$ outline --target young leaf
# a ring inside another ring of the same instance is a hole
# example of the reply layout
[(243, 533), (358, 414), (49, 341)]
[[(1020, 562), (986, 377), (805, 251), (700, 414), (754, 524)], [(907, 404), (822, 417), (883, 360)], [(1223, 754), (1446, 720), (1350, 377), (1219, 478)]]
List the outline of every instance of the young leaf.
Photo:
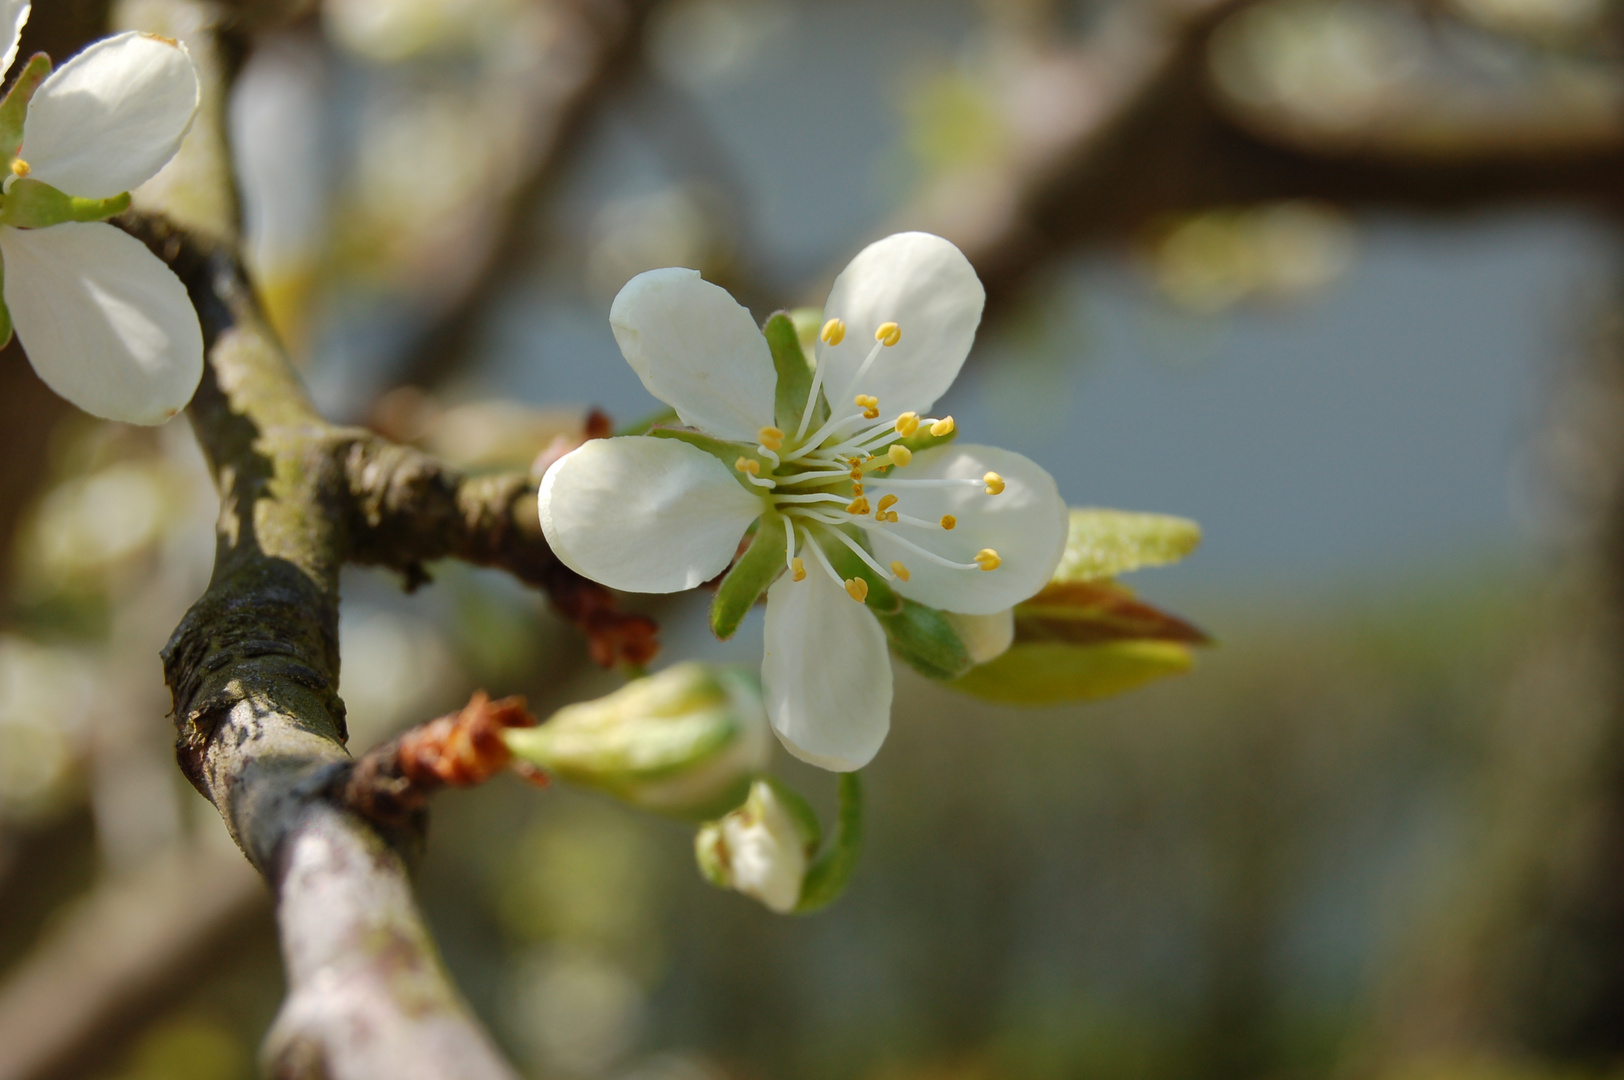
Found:
[(974, 666), (968, 650), (948, 619), (940, 611), (903, 598), (900, 610), (893, 614), (878, 616), (894, 652), (918, 672), (937, 681), (949, 681), (957, 678)]
[(1156, 640), (1198, 645), (1211, 644), (1208, 636), (1190, 623), (1137, 599), (1131, 591), (1111, 580), (1050, 585), (1015, 609), (1016, 642), (1054, 641), (1080, 645), (1129, 640)]
[(826, 849), (810, 867), (803, 883), (800, 901), (796, 908), (796, 914), (811, 914), (826, 907), (837, 899), (847, 888), (860, 853), (863, 827), (863, 801), (861, 783), (857, 772), (848, 772), (840, 775), (838, 794), (838, 813), (834, 833)]
[(973, 668), (951, 685), (956, 689), (993, 702), (1027, 705), (1044, 705), (1111, 697), (1155, 680), (1189, 670), (1194, 661), (1188, 645), (1164, 641), (1116, 641), (1093, 645), (1073, 645), (1062, 642), (1017, 642), (1006, 653), (987, 663)]
[(1194, 550), (1201, 540), (1201, 529), (1195, 522), (1173, 516), (1092, 508), (1073, 508), (1070, 513), (1070, 528), (1065, 552), (1052, 580), (1056, 582), (1084, 582), (1111, 577), (1146, 566), (1162, 565), (1177, 562)]
[(745, 616), (786, 566), (786, 536), (781, 517), (770, 512), (760, 519), (749, 547), (734, 563), (717, 589), (710, 613), (711, 629), (719, 639), (726, 640), (734, 634)]

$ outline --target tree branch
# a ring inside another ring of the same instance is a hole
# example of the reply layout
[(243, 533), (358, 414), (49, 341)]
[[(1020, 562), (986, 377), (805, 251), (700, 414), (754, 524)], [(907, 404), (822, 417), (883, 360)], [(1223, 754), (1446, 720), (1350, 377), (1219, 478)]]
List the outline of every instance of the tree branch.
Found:
[[(509, 539), (516, 486), (471, 484), (363, 430), (328, 425), (315, 412), (264, 324), (238, 266), (227, 253), (199, 251), (161, 223), (133, 216), (121, 223), (148, 242), (186, 283), (204, 328), (209, 365), (189, 414), (222, 496), (213, 581), (164, 648), (165, 675), (173, 693), (180, 767), (219, 811), (234, 839), (274, 888), (290, 991), (266, 1047), (265, 1067), (274, 1077), (355, 1080), (463, 1077), (509, 1080), (513, 1075), (450, 985), (411, 894), (402, 858), (368, 822), (335, 803), (332, 793), (350, 770), (342, 703), (336, 694), (338, 571), (344, 562), (369, 549), (369, 531), (398, 523), (423, 553), (478, 552), (499, 560), (520, 547)], [(431, 509), (419, 518), (405, 506), (403, 492), (417, 492)], [(453, 513), (463, 490), (497, 497), (469, 497), (478, 514)], [(543, 546), (526, 557), (542, 565), (550, 556)]]

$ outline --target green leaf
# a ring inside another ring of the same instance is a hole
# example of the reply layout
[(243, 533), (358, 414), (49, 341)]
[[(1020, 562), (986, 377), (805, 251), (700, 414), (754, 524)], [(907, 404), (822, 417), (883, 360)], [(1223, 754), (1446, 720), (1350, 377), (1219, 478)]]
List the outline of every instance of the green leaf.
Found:
[(848, 886), (860, 854), (863, 828), (863, 800), (861, 782), (856, 772), (841, 773), (838, 791), (839, 807), (835, 831), (827, 848), (810, 867), (803, 883), (800, 901), (796, 909), (796, 914), (811, 914), (826, 907), (840, 897)]
[(1160, 678), (1185, 672), (1194, 665), (1190, 648), (1183, 643), (1162, 641), (1120, 641), (1082, 646), (1050, 641), (1015, 644), (1002, 655), (971, 670), (952, 684), (954, 688), (993, 702), (1027, 705), (1044, 705), (1105, 698), (1131, 690)]
[(894, 652), (918, 672), (937, 681), (951, 681), (961, 676), (972, 667), (973, 663), (962, 640), (942, 612), (910, 600), (902, 599), (900, 610), (893, 614), (878, 616)]
[(1084, 582), (1111, 577), (1143, 567), (1176, 563), (1196, 548), (1201, 541), (1201, 529), (1195, 522), (1173, 516), (1092, 508), (1073, 508), (1070, 513), (1070, 527), (1065, 553), (1052, 579), (1056, 582)]
[[(772, 355), (777, 375), (775, 402), (775, 422), (780, 429), (792, 435), (798, 428), (812, 384), (813, 367), (803, 349), (794, 323), (787, 313), (780, 311), (772, 315), (762, 329)], [(810, 425), (815, 428), (824, 421), (814, 414)], [(818, 411), (826, 413), (826, 406), (820, 406)]]
[(39, 86), (50, 73), (52, 67), (50, 58), (45, 53), (36, 53), (27, 63), (0, 105), (0, 166), (8, 170), (21, 147), (28, 103)]
[(67, 222), (96, 222), (121, 213), (130, 206), (131, 198), (127, 192), (108, 199), (88, 199), (70, 196), (42, 182), (25, 178), (16, 180), (6, 194), (0, 213), (0, 224), (23, 228), (43, 228)]
[(747, 550), (735, 561), (718, 588), (711, 607), (710, 622), (713, 633), (720, 639), (725, 640), (733, 636), (745, 616), (786, 566), (786, 538), (781, 516), (769, 511), (758, 520), (754, 536)]

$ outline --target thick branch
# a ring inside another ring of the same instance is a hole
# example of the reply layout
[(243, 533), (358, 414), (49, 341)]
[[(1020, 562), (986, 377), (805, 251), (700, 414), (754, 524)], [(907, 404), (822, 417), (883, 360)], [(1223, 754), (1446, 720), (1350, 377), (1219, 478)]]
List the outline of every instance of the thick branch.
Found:
[(209, 367), (189, 414), (222, 496), (214, 578), (164, 650), (166, 676), (173, 693), (181, 767), (218, 810), (238, 844), (274, 887), (290, 991), (267, 1047), (266, 1067), (275, 1078), (512, 1080), (513, 1075), (451, 987), (412, 898), (402, 859), (367, 822), (330, 802), (330, 791), (349, 768), (342, 704), (337, 695), (337, 573), (350, 549), (348, 456), (367, 433), (326, 425), (313, 411), (256, 309), (238, 268), (227, 255), (199, 253), (148, 222), (130, 221), (185, 281), (204, 325)]

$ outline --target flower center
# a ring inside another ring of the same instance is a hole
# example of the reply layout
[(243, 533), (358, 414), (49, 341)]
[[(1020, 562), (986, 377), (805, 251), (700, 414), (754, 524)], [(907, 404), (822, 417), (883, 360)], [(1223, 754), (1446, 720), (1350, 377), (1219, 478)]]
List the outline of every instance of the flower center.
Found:
[[(870, 586), (861, 577), (843, 578), (826, 555), (823, 541), (845, 546), (883, 581), (909, 581), (912, 572), (900, 558), (884, 566), (850, 532), (851, 525), (867, 536), (884, 532), (890, 542), (911, 553), (906, 557), (962, 572), (988, 572), (1001, 566), (1001, 557), (990, 547), (981, 550), (965, 563), (938, 553), (930, 541), (956, 528), (958, 521), (952, 514), (929, 520), (906, 513), (908, 493), (934, 488), (976, 488), (993, 497), (1005, 490), (1005, 479), (992, 471), (979, 478), (900, 479), (897, 474), (912, 463), (913, 453), (903, 442), (924, 428), (938, 438), (954, 432), (953, 417), (923, 418), (909, 411), (877, 425), (881, 404), (875, 396), (855, 392), (883, 352), (901, 341), (901, 326), (887, 321), (876, 330), (872, 347), (844, 390), (830, 400), (830, 421), (808, 434), (823, 385), (826, 364), (818, 366), (798, 428), (792, 437), (776, 427), (761, 428), (755, 454), (771, 464), (768, 476), (757, 459), (741, 455), (735, 466), (747, 483), (765, 489), (764, 496), (781, 517), (786, 537), (786, 565), (794, 582), (806, 579), (805, 553), (856, 601), (865, 603)], [(830, 348), (846, 340), (847, 324), (833, 317), (823, 325), (819, 337)], [(922, 543), (901, 534), (906, 530), (920, 531)], [(884, 488), (873, 492), (878, 502), (869, 501), (869, 487)]]

